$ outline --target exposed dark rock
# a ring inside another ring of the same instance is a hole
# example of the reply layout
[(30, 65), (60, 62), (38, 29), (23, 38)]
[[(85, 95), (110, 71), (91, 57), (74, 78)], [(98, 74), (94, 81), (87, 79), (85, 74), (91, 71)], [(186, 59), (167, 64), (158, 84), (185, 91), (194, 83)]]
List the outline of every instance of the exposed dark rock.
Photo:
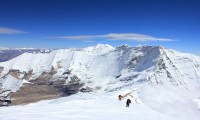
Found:
[(86, 92), (92, 92), (94, 90), (90, 87), (86, 86), (85, 88), (81, 88), (80, 91), (81, 92), (85, 93)]
[(25, 104), (26, 104), (39, 101), (41, 100), (57, 98), (60, 97), (60, 93), (52, 86), (50, 86), (46, 84), (26, 84), (22, 86), (17, 92), (13, 93), (12, 94), (12, 105)]
[(122, 74), (115, 76), (116, 79), (120, 77), (121, 75)]
[(63, 93), (63, 96), (68, 96), (69, 95), (76, 94), (78, 91), (79, 93), (79, 91), (82, 86), (84, 86), (84, 83), (77, 83), (73, 84), (69, 84), (65, 85), (63, 89), (62, 88)]
[(29, 80), (32, 76), (33, 70), (30, 70), (27, 74), (25, 71), (24, 76), (22, 79)]
[(63, 88), (59, 90), (62, 91), (63, 91), (63, 96), (66, 96), (74, 94), (78, 92), (79, 92), (80, 88), (84, 86), (84, 83), (81, 83), (79, 78), (78, 77), (74, 75), (75, 76), (70, 77), (71, 80), (70, 80), (68, 84), (65, 85), (65, 84), (61, 87)]
[(67, 75), (71, 74), (71, 71), (73, 70), (68, 70), (64, 72), (63, 75), (69, 74)]
[(23, 84), (23, 85), (17, 92), (13, 93), (12, 94), (12, 105), (25, 104), (26, 104), (39, 101), (41, 100), (50, 99), (56, 98), (64, 96), (68, 96), (76, 93), (79, 92), (80, 88), (83, 87), (84, 83), (81, 83), (79, 78), (77, 76), (73, 75), (71, 75), (68, 83), (66, 85), (66, 80), (56, 80), (52, 81), (50, 80), (55, 73), (53, 68), (52, 71), (47, 73), (48, 72), (45, 72), (36, 79), (28, 82), (32, 82), (28, 84)]
[(18, 79), (21, 79), (19, 78), (20, 74), (23, 74), (18, 70), (12, 69), (7, 73)]
[[(10, 106), (11, 104), (11, 99), (10, 101), (11, 95), (11, 90), (5, 90), (1, 88), (1, 85), (0, 87), (0, 107), (3, 106)], [(6, 93), (6, 94), (5, 95), (5, 93)]]
[(120, 79), (120, 81), (127, 82), (134, 80), (133, 79), (138, 77), (138, 74), (136, 74), (136, 75), (123, 78), (124, 79)]
[(45, 81), (51, 80), (53, 76), (58, 72), (52, 67), (50, 72), (43, 72), (36, 80), (42, 81), (40, 80)]

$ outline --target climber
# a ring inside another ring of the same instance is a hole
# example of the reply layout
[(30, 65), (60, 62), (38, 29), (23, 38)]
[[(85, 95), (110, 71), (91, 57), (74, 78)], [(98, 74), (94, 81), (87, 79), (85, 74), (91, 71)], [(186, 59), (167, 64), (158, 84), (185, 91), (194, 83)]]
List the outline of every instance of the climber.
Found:
[(118, 98), (120, 102), (122, 98), (122, 95), (119, 95)]
[(129, 100), (128, 98), (126, 102), (126, 107), (130, 107), (129, 106), (131, 102), (130, 98)]

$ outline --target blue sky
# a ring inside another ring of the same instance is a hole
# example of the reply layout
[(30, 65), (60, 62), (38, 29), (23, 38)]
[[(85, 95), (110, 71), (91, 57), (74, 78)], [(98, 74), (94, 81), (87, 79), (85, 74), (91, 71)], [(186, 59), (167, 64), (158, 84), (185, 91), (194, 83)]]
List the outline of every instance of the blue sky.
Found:
[(23, 47), (46, 48), (58, 48), (81, 47), (91, 46), (99, 43), (108, 44), (115, 46), (118, 46), (122, 44), (127, 44), (134, 46), (139, 44), (156, 45), (160, 45), (183, 52), (188, 52), (200, 55), (200, 12), (200, 2), (196, 0), (124, 0), (0, 0), (0, 46), (5, 47)]

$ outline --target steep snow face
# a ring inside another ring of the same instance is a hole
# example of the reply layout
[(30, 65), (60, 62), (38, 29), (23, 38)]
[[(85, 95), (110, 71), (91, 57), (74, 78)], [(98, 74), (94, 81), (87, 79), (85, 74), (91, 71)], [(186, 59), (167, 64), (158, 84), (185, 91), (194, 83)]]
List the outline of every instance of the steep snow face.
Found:
[(0, 78), (0, 82), (1, 86), (2, 89), (11, 90), (11, 92), (16, 92), (21, 86), (23, 82), (23, 80), (19, 80), (14, 77), (10, 75), (7, 76), (2, 78)]
[(0, 78), (0, 97), (7, 97), (7, 95), (11, 92), (15, 92), (22, 86), (23, 82), (23, 80), (19, 80), (14, 77), (10, 75), (8, 75), (8, 76)]
[(148, 80), (155, 83), (166, 84), (171, 84), (177, 86), (184, 86), (187, 88), (199, 88), (200, 86), (200, 57), (194, 55), (181, 53), (173, 50), (168, 50), (161, 47), (160, 51), (161, 51), (160, 57), (158, 61), (157, 68), (153, 74), (151, 76), (150, 74)]
[(39, 53), (35, 54), (31, 53), (25, 53), (11, 60), (6, 62), (2, 62), (1, 65), (3, 67), (2, 76), (3, 76), (8, 73), (11, 69), (16, 70), (18, 70), (23, 73), (23, 72), (27, 72), (27, 73), (32, 70), (35, 73), (33, 74), (40, 75), (43, 71), (47, 71), (51, 69), (51, 65), (53, 61), (55, 56), (55, 52), (50, 53), (52, 54), (44, 53)]

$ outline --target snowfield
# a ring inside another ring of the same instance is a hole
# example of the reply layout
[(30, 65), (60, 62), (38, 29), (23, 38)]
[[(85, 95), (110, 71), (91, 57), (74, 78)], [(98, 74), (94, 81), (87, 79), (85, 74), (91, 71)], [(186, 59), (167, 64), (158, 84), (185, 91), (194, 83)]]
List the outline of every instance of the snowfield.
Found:
[(121, 101), (122, 102), (118, 101), (117, 96), (103, 95), (98, 96), (94, 94), (79, 94), (68, 97), (61, 98), (54, 100), (49, 100), (22, 106), (6, 107), (2, 109), (1, 107), (0, 112), (0, 119), (3, 120), (48, 120), (102, 120), (155, 120), (173, 120), (173, 118), (153, 110), (141, 104), (131, 103), (130, 107), (129, 108), (125, 107), (125, 100)]
[[(124, 94), (131, 91), (130, 89), (124, 89), (120, 91), (104, 93), (78, 93), (72, 96), (66, 97), (50, 100), (41, 101), (36, 103), (32, 103), (27, 105), (23, 105), (7, 107), (2, 107), (0, 110), (0, 119), (3, 120), (43, 120), (45, 119), (52, 120), (102, 120), (102, 119), (106, 120), (110, 119), (115, 120), (192, 120), (199, 120), (200, 116), (200, 110), (197, 106), (197, 104), (200, 105), (197, 101), (191, 101), (195, 96), (196, 93), (188, 92), (183, 87), (184, 92), (178, 91), (175, 93), (173, 92), (179, 89), (175, 88), (170, 88), (158, 86), (142, 86), (138, 89), (134, 89), (131, 94), (132, 95), (121, 101), (118, 100), (118, 94)], [(129, 107), (125, 107), (126, 101), (127, 98), (130, 98), (132, 102)]]
[(196, 91), (200, 91), (199, 89), (197, 90), (190, 90), (183, 88), (179, 87), (165, 86), (159, 85), (153, 86), (150, 85), (146, 86), (142, 86), (139, 91), (139, 97), (144, 104), (152, 109), (156, 111), (172, 117), (177, 119), (175, 120), (199, 120), (200, 116), (199, 102), (197, 101), (200, 100), (200, 99), (196, 99), (200, 96), (200, 93)]

